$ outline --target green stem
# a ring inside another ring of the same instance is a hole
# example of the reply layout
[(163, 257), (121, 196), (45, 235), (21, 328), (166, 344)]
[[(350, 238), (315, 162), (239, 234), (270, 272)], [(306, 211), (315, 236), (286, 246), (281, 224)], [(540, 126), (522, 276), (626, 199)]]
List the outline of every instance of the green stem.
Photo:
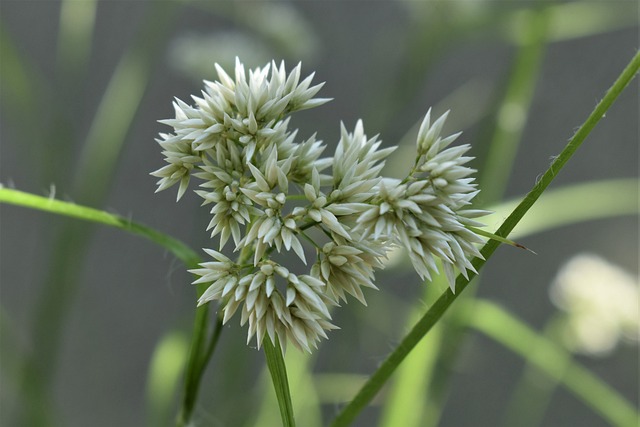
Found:
[(284, 427), (295, 427), (293, 409), (288, 382), (286, 367), (283, 356), (281, 347), (277, 336), (273, 344), (269, 338), (263, 340), (263, 346), (268, 368), (271, 376), (279, 406), (282, 420)]
[[(348, 426), (364, 408), (376, 395), (398, 366), (416, 345), (440, 319), (448, 308), (467, 287), (476, 274), (469, 273), (469, 280), (459, 275), (456, 281), (455, 294), (445, 291), (396, 348), (372, 375), (355, 397), (332, 422), (332, 427)], [(640, 66), (640, 52), (636, 54), (584, 123), (573, 136), (565, 148), (554, 161), (538, 182), (508, 217), (495, 234), (506, 237), (551, 183), (620, 94), (636, 75)], [(484, 259), (473, 259), (473, 266), (479, 271), (496, 250), (500, 243), (491, 239), (481, 250)]]
[(520, 355), (530, 363), (543, 371), (553, 379), (564, 384), (573, 394), (581, 399), (608, 422), (616, 426), (635, 426), (639, 416), (638, 412), (619, 394), (592, 374), (586, 369), (571, 360), (571, 355), (543, 336), (534, 331), (497, 305), (487, 301), (475, 301), (468, 325), (480, 331)]
[(145, 225), (135, 222), (128, 218), (92, 208), (16, 190), (5, 188), (0, 188), (0, 202), (33, 209), (44, 211), (95, 223), (111, 226), (145, 238), (163, 247), (172, 253), (188, 267), (195, 267), (200, 262), (200, 258), (194, 251), (181, 241)]

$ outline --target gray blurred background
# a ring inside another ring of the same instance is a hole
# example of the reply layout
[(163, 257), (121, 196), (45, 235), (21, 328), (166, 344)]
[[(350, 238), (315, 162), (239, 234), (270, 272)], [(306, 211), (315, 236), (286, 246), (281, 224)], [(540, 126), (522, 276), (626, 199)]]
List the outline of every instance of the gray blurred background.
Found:
[[(473, 167), (480, 168), (517, 48), (511, 35), (531, 3), (500, 1), (193, 2), (99, 1), (91, 39), (73, 39), (66, 61), (59, 40), (60, 1), (3, 1), (0, 5), (3, 45), (0, 80), (2, 93), (0, 183), (25, 191), (54, 196), (126, 216), (177, 237), (196, 249), (214, 246), (204, 229), (209, 220), (196, 195), (189, 193), (176, 205), (174, 190), (155, 194), (155, 179), (148, 174), (164, 164), (155, 137), (168, 129), (156, 121), (173, 116), (172, 97), (187, 100), (202, 89), (201, 79), (215, 80), (214, 61), (230, 69), (237, 54), (250, 68), (284, 58), (289, 69), (302, 60), (304, 75), (316, 71), (316, 82), (327, 81), (319, 96), (335, 98), (323, 107), (294, 115), (291, 124), (304, 139), (314, 132), (329, 145), (328, 156), (337, 142), (341, 119), (349, 129), (362, 117), (367, 135), (379, 134), (386, 145), (396, 145), (432, 105), (438, 114), (453, 108), (445, 132), (464, 130), (463, 141), (472, 145)], [(149, 363), (158, 340), (171, 329), (189, 334), (196, 300), (189, 275), (177, 259), (147, 241), (107, 227), (76, 227), (76, 223), (50, 214), (2, 205), (0, 260), (1, 333), (0, 425), (14, 426), (24, 401), (19, 388), (23, 377), (19, 370), (26, 354), (48, 348), (53, 352), (36, 356), (50, 378), (54, 419), (62, 426), (142, 426), (147, 420), (144, 394)], [(601, 30), (562, 32), (546, 45), (522, 139), (506, 189), (507, 199), (527, 193), (638, 49), (638, 5), (632, 1), (606, 2), (615, 19)], [(556, 310), (548, 297), (548, 287), (562, 264), (578, 252), (593, 252), (638, 276), (638, 218), (631, 215), (566, 226), (522, 239), (537, 255), (502, 246), (484, 269), (478, 295), (496, 301), (539, 330)], [(424, 294), (417, 276), (402, 264), (377, 275), (381, 291), (368, 293), (369, 307), (350, 302), (334, 316), (340, 330), (332, 332), (319, 351), (314, 372), (371, 373), (404, 335), (407, 308)], [(440, 426), (497, 426), (523, 366), (522, 359), (485, 337), (470, 331), (458, 357)], [(258, 380), (264, 364), (262, 353), (244, 345), (246, 330), (232, 320), (205, 376), (197, 411), (200, 426), (261, 425), (252, 419), (259, 402)], [(620, 97), (551, 187), (600, 179), (638, 177), (638, 83), (637, 79)], [(638, 347), (623, 345), (605, 358), (577, 357), (580, 361), (633, 402), (638, 402)], [(543, 426), (602, 426), (607, 424), (562, 388), (554, 392)], [(123, 54), (136, 77), (110, 110), (103, 128), (91, 125)], [(89, 139), (114, 138), (114, 166), (108, 166), (109, 153), (96, 156), (106, 163), (83, 164)], [(364, 412), (354, 426), (374, 426), (380, 412), (375, 405)], [(47, 330), (47, 317), (61, 315), (61, 329)], [(17, 54), (32, 70), (16, 73), (13, 59)], [(402, 161), (395, 160), (389, 173), (402, 175)], [(325, 422), (338, 409), (337, 405), (326, 405)], [(411, 149), (399, 149), (405, 155), (407, 168), (412, 158)], [(64, 258), (68, 268), (54, 267)], [(73, 26), (81, 32), (82, 18)], [(598, 194), (587, 202), (598, 204)], [(40, 336), (31, 332), (40, 324)], [(122, 131), (109, 126), (117, 121)]]

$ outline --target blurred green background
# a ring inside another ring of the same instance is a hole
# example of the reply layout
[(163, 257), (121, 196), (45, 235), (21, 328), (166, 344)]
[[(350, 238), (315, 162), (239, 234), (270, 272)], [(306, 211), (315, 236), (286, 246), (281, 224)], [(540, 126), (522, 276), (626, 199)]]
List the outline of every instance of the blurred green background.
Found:
[[(177, 237), (196, 249), (215, 246), (204, 230), (209, 220), (196, 195), (188, 194), (176, 205), (173, 191), (154, 195), (155, 179), (148, 174), (163, 164), (155, 136), (169, 129), (156, 121), (173, 115), (172, 97), (187, 101), (202, 88), (201, 79), (215, 80), (214, 62), (230, 70), (236, 55), (249, 67), (261, 66), (271, 59), (285, 60), (288, 70), (302, 60), (304, 75), (316, 71), (316, 81), (327, 81), (319, 96), (336, 98), (324, 107), (294, 115), (291, 124), (303, 139), (317, 131), (330, 155), (337, 142), (341, 119), (349, 129), (362, 117), (367, 135), (380, 133), (385, 145), (402, 144), (386, 173), (400, 177), (413, 159), (411, 130), (432, 105), (437, 115), (452, 108), (445, 132), (465, 131), (461, 140), (473, 145), (474, 167), (481, 170), (497, 138), (520, 143), (511, 166), (508, 154), (481, 175), (489, 184), (477, 198), (483, 206), (525, 194), (580, 125), (638, 48), (638, 4), (633, 1), (522, 2), (518, 1), (227, 1), (223, 2), (115, 1), (3, 1), (0, 5), (0, 167), (0, 182), (5, 186), (96, 207), (126, 216)], [(20, 413), (38, 411), (45, 425), (78, 426), (172, 425), (174, 406), (156, 407), (145, 398), (150, 362), (159, 342), (171, 331), (178, 354), (188, 339), (196, 300), (189, 273), (171, 255), (143, 240), (112, 229), (90, 226), (47, 214), (3, 205), (1, 209), (0, 276), (0, 425), (25, 425)], [(562, 264), (579, 252), (592, 252), (638, 276), (638, 216), (619, 215), (563, 226), (522, 238), (538, 255), (503, 246), (486, 266), (477, 294), (501, 304), (538, 330), (556, 313), (547, 291)], [(352, 302), (335, 313), (339, 327), (315, 354), (312, 367), (316, 380), (305, 385), (320, 395), (325, 422), (336, 413), (344, 397), (322, 387), (335, 374), (367, 375), (373, 371), (403, 336), (412, 307), (421, 307), (424, 289), (408, 264), (402, 262), (377, 274), (380, 292), (368, 292), (368, 308)], [(522, 359), (477, 332), (469, 332), (452, 364), (452, 384), (438, 426), (498, 426), (524, 366)], [(231, 320), (204, 380), (196, 413), (197, 426), (273, 425), (259, 417), (264, 381), (262, 354), (244, 344), (245, 332)], [(596, 180), (638, 177), (638, 81), (623, 94), (554, 183), (554, 188)], [(638, 349), (622, 344), (605, 357), (578, 356), (578, 360), (633, 402), (638, 402)], [(542, 426), (607, 425), (564, 389), (557, 389), (543, 417)], [(381, 412), (379, 401), (357, 419), (356, 426), (377, 425)], [(586, 213), (603, 203), (597, 193), (580, 200)], [(358, 386), (348, 382), (339, 390), (346, 393)]]

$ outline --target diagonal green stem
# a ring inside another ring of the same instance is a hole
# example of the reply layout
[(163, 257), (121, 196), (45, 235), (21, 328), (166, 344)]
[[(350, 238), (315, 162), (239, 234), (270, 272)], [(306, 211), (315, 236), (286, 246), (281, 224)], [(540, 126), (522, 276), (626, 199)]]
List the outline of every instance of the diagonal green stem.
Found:
[(140, 223), (135, 222), (128, 218), (92, 208), (16, 190), (0, 187), (0, 203), (4, 203), (44, 211), (95, 223), (111, 226), (145, 238), (163, 247), (171, 252), (187, 266), (191, 267), (195, 266), (200, 262), (200, 258), (195, 251), (179, 240)]
[[(466, 288), (476, 274), (469, 274), (469, 280), (459, 275), (456, 281), (456, 295), (446, 290), (418, 322), (398, 346), (372, 375), (355, 397), (332, 422), (331, 427), (348, 426), (364, 408), (376, 395), (402, 361), (417, 344), (439, 320), (449, 307)], [(551, 183), (620, 94), (636, 75), (640, 66), (640, 52), (636, 54), (584, 123), (573, 136), (567, 145), (536, 184), (509, 216), (495, 234), (506, 237)], [(483, 248), (481, 252), (485, 260), (474, 258), (473, 263), (476, 270), (480, 269), (496, 250), (500, 243), (491, 239)]]
[[(499, 103), (495, 116), (488, 152), (485, 157), (478, 180), (482, 198), (485, 204), (499, 199), (504, 191), (520, 144), (543, 61), (548, 39), (548, 28), (550, 20), (547, 3), (539, 2), (531, 8), (523, 10), (522, 18), (514, 34), (514, 39), (517, 43), (517, 48), (503, 89), (504, 93)], [(437, 425), (444, 402), (447, 397), (455, 363), (465, 337), (466, 330), (456, 318), (465, 314), (453, 309), (450, 314), (452, 322), (443, 321), (439, 326), (443, 331), (437, 335), (443, 338), (439, 342), (436, 362), (431, 364), (428, 384), (425, 394), (427, 403), (422, 411), (423, 417), (416, 417), (419, 426), (430, 427)], [(467, 292), (461, 300), (473, 300), (475, 287), (473, 291)]]
[[(430, 336), (420, 342), (398, 369), (392, 389), (388, 392), (379, 426), (437, 426), (444, 392), (443, 386), (437, 387), (434, 380), (447, 378), (446, 372), (441, 372), (447, 365), (436, 368), (435, 356), (443, 360), (442, 354), (450, 354), (446, 348), (459, 346), (450, 336), (451, 330), (467, 330), (468, 316), (467, 312), (473, 301), (469, 299), (461, 308), (459, 300), (457, 306), (459, 315), (451, 319), (451, 311), (430, 332)], [(549, 230), (561, 225), (622, 215), (637, 215), (640, 208), (638, 204), (638, 180), (633, 178), (613, 179), (574, 184), (554, 189), (548, 189), (511, 233), (509, 237), (518, 238)], [(542, 397), (540, 401), (531, 398), (530, 392), (515, 392), (522, 405), (514, 405), (510, 414), (516, 414), (517, 418), (507, 420), (503, 425), (538, 425), (521, 409), (524, 404), (531, 410), (533, 405), (540, 411), (546, 399)], [(521, 197), (490, 208), (494, 218), (505, 218), (517, 205)], [(447, 286), (436, 282), (443, 276), (435, 276), (429, 286), (425, 287), (427, 307), (433, 299), (428, 296)], [(538, 393), (550, 392), (546, 388), (542, 392), (540, 381), (536, 376), (536, 389)], [(413, 326), (423, 311), (411, 316), (409, 325)], [(531, 367), (528, 371), (534, 371), (538, 375), (539, 369)], [(556, 387), (550, 379), (547, 387)], [(593, 195), (598, 195), (598, 202), (593, 201)], [(435, 385), (427, 392), (427, 384)], [(447, 332), (445, 340), (443, 331)]]

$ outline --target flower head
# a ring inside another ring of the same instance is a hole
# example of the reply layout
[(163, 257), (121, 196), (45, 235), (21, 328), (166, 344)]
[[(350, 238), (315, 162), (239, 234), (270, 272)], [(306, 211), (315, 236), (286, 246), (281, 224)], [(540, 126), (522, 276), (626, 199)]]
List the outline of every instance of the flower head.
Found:
[[(332, 329), (330, 309), (351, 296), (365, 304), (364, 288), (374, 288), (374, 270), (381, 268), (388, 249), (397, 245), (406, 247), (419, 276), (428, 278), (440, 259), (452, 284), (456, 269), (465, 274), (473, 269), (469, 258), (480, 255), (474, 245), (482, 240), (466, 227), (475, 224), (472, 218), (485, 214), (467, 208), (477, 193), (465, 155), (469, 146), (448, 147), (459, 136), (439, 137), (447, 114), (431, 123), (429, 111), (418, 135), (418, 157), (408, 176), (402, 182), (380, 176), (385, 160), (396, 147), (383, 147), (377, 136), (367, 137), (361, 120), (350, 133), (344, 123), (334, 156), (321, 158), (326, 146), (314, 135), (299, 142), (297, 130), (288, 129), (292, 112), (323, 105), (328, 99), (314, 97), (323, 84), (312, 85), (313, 74), (301, 80), (299, 64), (288, 74), (283, 64), (272, 63), (247, 72), (238, 59), (233, 77), (216, 64), (219, 81), (206, 82), (201, 95), (193, 97), (193, 106), (179, 100), (174, 101), (175, 117), (160, 122), (173, 128), (173, 133), (162, 133), (158, 140), (167, 165), (151, 174), (159, 178), (158, 191), (178, 184), (178, 200), (184, 194), (193, 176), (201, 182), (196, 192), (210, 208), (211, 219), (207, 227), (213, 237), (219, 237), (219, 251), (204, 249), (211, 259), (190, 272), (200, 277), (194, 283), (210, 284), (197, 303), (221, 302), (224, 323), (239, 311), (241, 325), (248, 324), (248, 341), (255, 336), (259, 347), (265, 337), (309, 351)], [(313, 260), (307, 274), (292, 274), (281, 259)], [(231, 239), (241, 257), (235, 262), (221, 252)], [(280, 253), (295, 255), (276, 260), (274, 256)]]
[(550, 289), (551, 298), (555, 305), (567, 314), (563, 330), (563, 337), (566, 343), (572, 350), (593, 355), (605, 355), (613, 351), (620, 340), (637, 342), (640, 329), (640, 316), (638, 302), (640, 295), (640, 286), (638, 279), (624, 270), (593, 254), (579, 254), (570, 259), (559, 271)]

